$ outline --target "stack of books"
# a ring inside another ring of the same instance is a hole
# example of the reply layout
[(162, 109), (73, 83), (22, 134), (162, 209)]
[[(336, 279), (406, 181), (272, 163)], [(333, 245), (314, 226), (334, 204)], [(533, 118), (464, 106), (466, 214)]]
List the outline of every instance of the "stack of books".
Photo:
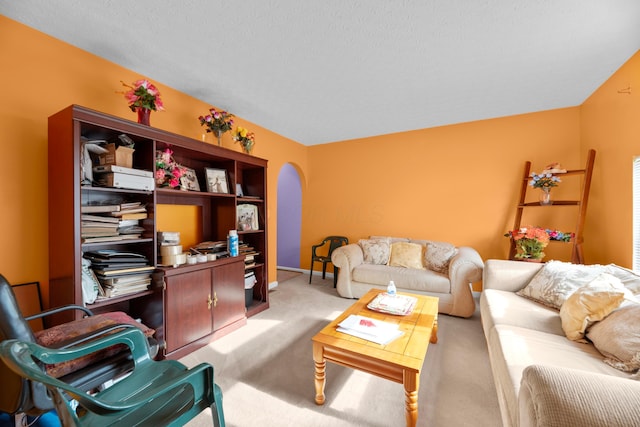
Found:
[(136, 253), (111, 250), (86, 251), (83, 256), (91, 261), (91, 267), (99, 283), (99, 293), (98, 298), (107, 298), (121, 296), (142, 291), (147, 290), (151, 282), (151, 273), (155, 270), (153, 266), (149, 265), (148, 259), (143, 255)]
[(81, 236), (83, 243), (116, 241), (120, 240), (139, 239), (144, 231), (144, 228), (140, 226), (140, 220), (147, 218), (147, 213), (145, 205), (141, 202), (128, 202), (115, 204), (85, 205), (81, 206)]
[(193, 252), (200, 254), (215, 254), (217, 259), (229, 257), (229, 253), (227, 247), (227, 243), (224, 239), (220, 241), (210, 241), (202, 242), (192, 248)]
[(239, 245), (239, 256), (244, 257), (245, 266), (245, 270), (249, 270), (256, 266), (256, 258), (260, 253), (254, 250), (254, 248), (245, 243), (241, 242)]

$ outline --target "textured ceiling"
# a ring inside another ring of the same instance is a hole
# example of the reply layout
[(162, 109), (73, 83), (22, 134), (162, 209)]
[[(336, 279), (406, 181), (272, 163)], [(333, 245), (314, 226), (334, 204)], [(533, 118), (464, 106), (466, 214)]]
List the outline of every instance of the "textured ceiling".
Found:
[(139, 0), (133, 1), (99, 0), (0, 0), (1, 14), (144, 75), (160, 85), (169, 86), (303, 144), (310, 145), (579, 105), (640, 48), (640, 0), (306, 0), (261, 0), (229, 1), (207, 0)]

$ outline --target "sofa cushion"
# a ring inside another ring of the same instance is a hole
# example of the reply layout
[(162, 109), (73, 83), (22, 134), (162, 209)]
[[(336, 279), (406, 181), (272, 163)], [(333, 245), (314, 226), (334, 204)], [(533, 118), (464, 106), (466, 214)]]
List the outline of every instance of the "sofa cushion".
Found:
[(559, 310), (566, 299), (577, 289), (589, 283), (601, 274), (607, 271), (605, 267), (600, 265), (581, 265), (558, 261), (550, 261), (545, 264), (525, 287), (517, 292), (518, 295), (531, 299), (556, 309)]
[(457, 254), (458, 250), (455, 246), (449, 243), (435, 242), (426, 242), (426, 248), (424, 262), (427, 268), (442, 274), (447, 274), (449, 266), (450, 260)]
[[(531, 329), (505, 325), (497, 325), (490, 331), (487, 343), (489, 350), (491, 365), (496, 384), (499, 384), (510, 415), (518, 413), (518, 396), (523, 370), (528, 366), (534, 364), (576, 369), (626, 378), (631, 376), (602, 363), (601, 356), (595, 348), (591, 345), (568, 340), (564, 335), (549, 334)], [(518, 420), (512, 418), (512, 425), (518, 425)]]
[(396, 267), (368, 264), (361, 264), (352, 270), (352, 280), (356, 282), (367, 283), (382, 286), (387, 286), (392, 279), (399, 291), (419, 291), (439, 293), (450, 293), (451, 287), (449, 279), (430, 270), (424, 269), (416, 269), (401, 267)]
[(587, 338), (592, 341), (595, 347), (606, 357), (605, 362), (614, 368), (629, 372), (635, 371), (640, 368), (640, 304), (627, 304), (614, 311), (603, 320), (593, 325), (587, 332)]
[(389, 261), (390, 255), (390, 239), (386, 238), (378, 238), (376, 239), (363, 239), (359, 240), (358, 245), (362, 248), (363, 254), (364, 262), (370, 264), (386, 265)]
[(425, 247), (416, 243), (402, 242), (398, 242), (391, 244), (391, 252), (388, 264), (390, 266), (403, 267), (417, 269), (424, 269), (423, 260)]
[(521, 327), (539, 331), (564, 337), (564, 332), (561, 325), (561, 320), (556, 310), (520, 296), (516, 295), (514, 292), (494, 289), (486, 289), (482, 292), (480, 300), (481, 318), (485, 332), (489, 331), (496, 325), (508, 325)]
[(584, 335), (587, 328), (595, 322), (603, 319), (621, 304), (625, 296), (625, 289), (620, 280), (609, 274), (603, 273), (587, 285), (579, 288), (568, 297), (561, 307), (560, 312), (560, 316), (562, 323), (562, 327), (568, 339), (576, 341), (584, 341)]

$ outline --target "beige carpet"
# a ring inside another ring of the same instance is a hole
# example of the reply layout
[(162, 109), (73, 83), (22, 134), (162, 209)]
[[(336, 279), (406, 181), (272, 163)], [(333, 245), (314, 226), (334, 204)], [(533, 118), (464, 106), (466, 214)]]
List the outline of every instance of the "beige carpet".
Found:
[[(185, 357), (181, 361), (189, 366), (205, 361), (214, 364), (216, 381), (223, 390), (225, 418), (228, 427), (276, 426), (317, 427), (363, 426), (380, 427), (404, 426), (404, 391), (402, 385), (329, 363), (327, 364), (326, 403), (318, 407), (314, 401), (315, 394), (311, 339), (322, 327), (355, 301), (337, 297), (332, 280), (315, 279), (312, 285), (307, 284), (308, 276), (304, 274), (279, 284), (270, 294), (271, 308), (249, 319), (246, 326)], [(418, 426), (453, 426), (495, 427), (501, 424), (495, 389), (492, 380), (486, 347), (478, 314), (468, 320), (439, 315), (439, 343), (430, 346), (420, 379)], [(188, 426), (212, 426), (208, 410), (191, 422)]]

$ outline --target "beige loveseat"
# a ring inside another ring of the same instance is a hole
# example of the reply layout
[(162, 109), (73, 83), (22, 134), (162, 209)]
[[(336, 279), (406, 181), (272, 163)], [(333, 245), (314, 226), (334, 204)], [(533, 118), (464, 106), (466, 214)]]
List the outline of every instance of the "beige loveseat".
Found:
[(471, 284), (480, 281), (482, 277), (483, 262), (478, 252), (469, 247), (455, 247), (449, 243), (413, 239), (378, 236), (371, 237), (339, 248), (332, 253), (332, 262), (339, 270), (337, 284), (337, 291), (340, 296), (347, 298), (359, 298), (372, 288), (386, 289), (389, 281), (393, 280), (399, 292), (409, 292), (439, 297), (439, 312), (467, 318), (475, 312), (475, 302), (471, 289)]
[[(576, 266), (556, 261), (544, 264), (499, 260), (487, 260), (484, 267), (483, 290), (480, 301), (481, 316), (504, 426), (603, 426), (640, 426), (640, 383), (635, 377), (633, 365), (640, 361), (640, 305), (632, 301), (635, 295), (640, 295), (640, 277), (618, 266)], [(586, 335), (581, 342), (568, 339), (567, 334), (586, 327)], [(603, 295), (609, 302), (614, 295), (617, 302), (601, 312)], [(603, 320), (579, 322), (584, 315)], [(620, 292), (624, 293), (624, 300), (618, 301)], [(621, 368), (633, 368), (630, 372), (624, 372)], [(517, 294), (522, 289), (527, 298)], [(606, 287), (602, 284), (603, 278), (607, 278)]]

